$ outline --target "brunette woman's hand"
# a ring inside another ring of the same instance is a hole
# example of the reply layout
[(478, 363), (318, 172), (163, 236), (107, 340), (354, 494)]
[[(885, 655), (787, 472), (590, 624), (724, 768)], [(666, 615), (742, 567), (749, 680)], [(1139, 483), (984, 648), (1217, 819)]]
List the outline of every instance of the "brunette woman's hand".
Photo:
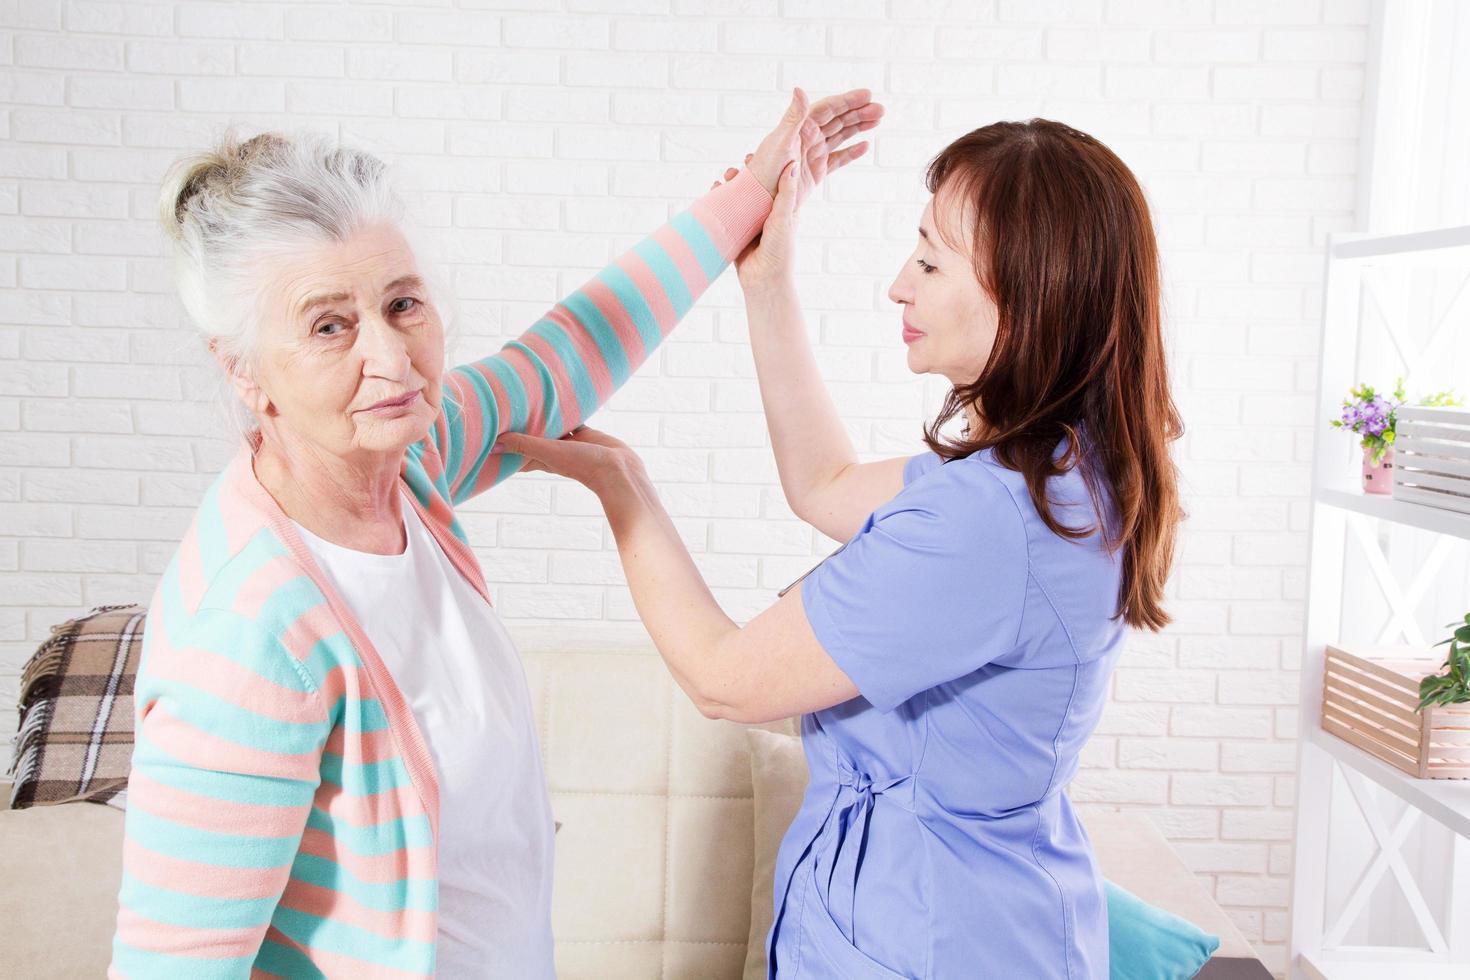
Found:
[(496, 442), (493, 452), (518, 454), (525, 458), (523, 470), (548, 472), (574, 480), (589, 488), (603, 501), (611, 516), (610, 503), (631, 487), (648, 483), (642, 460), (630, 446), (611, 435), (582, 425), (560, 439), (551, 439), (513, 432), (503, 433)]

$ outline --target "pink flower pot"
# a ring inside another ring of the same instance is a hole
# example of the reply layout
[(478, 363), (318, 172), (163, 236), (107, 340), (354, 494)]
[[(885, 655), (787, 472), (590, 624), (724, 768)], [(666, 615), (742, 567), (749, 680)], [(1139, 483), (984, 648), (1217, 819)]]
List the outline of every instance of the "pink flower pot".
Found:
[(1392, 494), (1392, 475), (1394, 451), (1391, 447), (1386, 450), (1380, 462), (1376, 464), (1372, 461), (1373, 450), (1365, 447), (1363, 451), (1362, 476), (1362, 489), (1364, 493), (1387, 495)]

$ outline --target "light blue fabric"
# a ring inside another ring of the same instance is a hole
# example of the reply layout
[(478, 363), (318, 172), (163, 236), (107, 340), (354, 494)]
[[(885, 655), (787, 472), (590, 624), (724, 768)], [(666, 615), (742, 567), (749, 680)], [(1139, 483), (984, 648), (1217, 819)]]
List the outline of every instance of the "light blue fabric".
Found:
[(1105, 881), (1108, 912), (1111, 980), (1187, 980), (1194, 977), (1219, 947), (1219, 938), (1203, 931), (1183, 918), (1148, 904), (1114, 883)]
[[(1051, 533), (1035, 511), (1022, 478), (983, 453), (942, 465), (931, 452), (907, 463), (904, 490), (872, 514), (859, 534), (802, 582), (803, 607), (820, 643), (858, 687), (862, 697), (803, 718), (802, 735), (811, 776), (803, 804), (779, 852), (774, 890), (776, 918), (767, 944), (771, 973), (779, 978), (1007, 978), (1089, 980), (1108, 976), (1108, 929), (1103, 888), (1086, 834), (1063, 790), (1077, 770), (1079, 752), (1098, 721), (1124, 634), (1116, 609), (1121, 556), (1108, 553), (1097, 533), (1076, 542)], [(1047, 490), (1058, 518), (1072, 527), (1097, 523), (1081, 474), (1075, 471), (1052, 480)]]

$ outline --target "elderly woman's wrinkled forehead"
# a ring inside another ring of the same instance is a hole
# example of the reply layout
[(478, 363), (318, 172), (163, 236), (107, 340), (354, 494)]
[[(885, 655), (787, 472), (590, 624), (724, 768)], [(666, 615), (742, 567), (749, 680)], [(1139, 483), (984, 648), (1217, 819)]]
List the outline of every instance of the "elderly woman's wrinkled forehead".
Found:
[(270, 284), (267, 301), (276, 315), (270, 319), (298, 319), (320, 306), (331, 303), (373, 302), (389, 287), (406, 283), (423, 287), (415, 252), (401, 229), (394, 224), (385, 222), (366, 226), (345, 239), (304, 242), (294, 248), (277, 252), (265, 260), (264, 276)]

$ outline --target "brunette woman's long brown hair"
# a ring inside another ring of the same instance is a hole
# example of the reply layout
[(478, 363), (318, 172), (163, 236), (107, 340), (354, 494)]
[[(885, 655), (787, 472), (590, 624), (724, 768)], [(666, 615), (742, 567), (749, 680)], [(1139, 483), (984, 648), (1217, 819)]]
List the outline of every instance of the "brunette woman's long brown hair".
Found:
[[(959, 138), (932, 160), (926, 185), (950, 209), (952, 229), (968, 228), (976, 275), (999, 309), (997, 336), (988, 362), (975, 382), (953, 388), (935, 422), (925, 429), (925, 442), (946, 461), (991, 448), (998, 463), (1023, 474), (1036, 510), (1054, 533), (1077, 540), (1099, 529), (1062, 525), (1046, 495), (1047, 479), (1080, 465), (1108, 547), (1122, 554), (1119, 613), (1128, 625), (1158, 630), (1170, 621), (1161, 604), (1181, 515), (1176, 471), (1167, 447), (1183, 430), (1170, 390), (1162, 335), (1159, 260), (1149, 209), (1136, 178), (1114, 153), (1091, 137), (1056, 121), (1037, 120), (991, 124)], [(942, 441), (938, 430), (968, 405), (974, 405), (982, 424), (959, 439)]]

